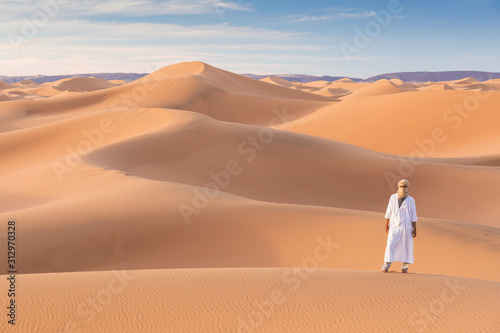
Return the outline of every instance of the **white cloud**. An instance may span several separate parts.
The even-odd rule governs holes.
[[[306,62],[336,62],[344,59],[329,56],[336,46],[314,45],[300,38],[308,33],[284,31],[248,26],[235,26],[228,23],[195,25],[137,22],[123,22],[97,21],[92,15],[101,15],[143,16],[162,13],[177,14],[218,13],[231,10],[250,10],[250,5],[242,1],[202,0],[173,0],[160,2],[149,0],[105,0],[101,1],[87,0],[48,0],[34,1],[0,1],[0,11],[4,5],[9,8],[0,12],[0,31],[4,32],[0,39],[0,53],[3,75],[61,74],[99,72],[146,72],[153,66],[157,68],[178,62],[198,60],[214,64],[223,64],[233,62],[254,63],[261,68],[273,69],[275,64],[284,61],[290,66],[301,66]],[[52,9],[54,14],[45,22],[35,21],[32,16],[44,10],[43,6],[56,1],[68,3]],[[8,35],[23,39],[16,53],[9,42]],[[32,24],[37,26],[34,32],[25,26]],[[26,31],[30,31],[30,35],[26,36]],[[319,15],[316,20],[322,19]]]
[[[76,43],[84,41],[95,43],[100,41],[129,42],[133,41],[146,42],[161,42],[185,39],[244,39],[271,40],[290,39],[304,34],[305,33],[288,32],[252,27],[237,27],[224,23],[213,25],[196,25],[192,26],[172,24],[99,22],[83,20],[72,20],[70,21],[57,21],[51,22],[37,29],[37,33],[27,35],[22,33],[27,22],[17,21],[6,21],[0,22],[0,30],[7,36],[14,34],[18,38],[25,38],[37,41],[41,42],[47,40],[51,41],[58,40],[67,43]]]
[[[141,16],[165,14],[180,15],[207,14],[219,11],[251,11],[249,4],[233,0],[229,1],[219,0],[178,0],[162,1],[140,0],[87,0],[85,1],[78,1],[78,6],[73,6],[73,10],[86,15],[109,14],[122,14],[134,16]]]
[[[0,58],[2,58],[2,71],[0,75],[28,75],[43,74],[47,75],[106,72],[136,72],[141,73],[150,72],[152,68],[158,68],[179,62],[199,60],[224,68],[224,64],[235,62],[253,64],[256,69],[267,69],[269,73],[274,73],[278,68],[268,64],[281,63],[289,68],[300,68],[306,64],[318,64],[322,67],[334,63],[341,64],[345,63],[345,58],[330,56],[328,50],[317,50],[313,45],[311,54],[297,46],[294,50],[292,45],[281,45],[292,47],[281,49],[273,48],[274,43],[270,42],[267,49],[260,49],[268,44],[258,44],[248,45],[241,41],[241,44],[227,45],[216,44],[202,45],[179,45],[161,44],[147,45],[138,47],[134,45],[109,46],[87,45],[78,46],[70,44],[50,43],[27,45],[26,52],[18,56],[0,51]],[[4,50],[5,45],[0,45],[0,50]],[[239,70],[237,66],[229,69]],[[297,48],[302,54],[298,54]]]
[[[352,12],[352,9],[344,9],[343,10],[337,9],[336,12],[330,14],[318,16],[296,15],[290,15],[283,17],[287,22],[294,23],[298,23],[320,21],[325,21],[347,19],[358,19],[370,17],[376,15],[376,12],[374,11]]]
[[[343,19],[354,19],[371,17],[376,15],[376,12],[374,11],[362,11],[364,12],[354,13],[337,13],[331,16],[334,18]]]
[[[266,44],[220,44],[202,45],[199,47],[210,49],[226,50],[231,51],[239,51],[243,50],[248,51],[264,51],[268,50],[287,51],[316,51],[333,50],[337,47],[305,44],[284,44],[268,43]]]
[[[62,17],[74,17],[104,15],[132,16],[169,15],[189,15],[217,13],[228,11],[251,11],[250,4],[239,0],[170,0],[166,1],[150,0],[82,0],[78,1],[70,0],[49,0],[33,1],[25,0],[23,1],[2,1],[0,4],[0,18],[7,19],[25,17],[29,19],[38,12],[55,13],[55,15]]]
[[[302,22],[321,21],[328,20],[331,18],[330,17],[326,15],[322,16],[315,16],[297,15],[290,15],[284,18],[291,22]]]

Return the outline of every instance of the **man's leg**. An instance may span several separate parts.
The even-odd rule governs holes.
[[[408,263],[402,263],[401,268],[401,269],[403,273],[407,273],[408,269],[410,264]]]
[[[387,272],[390,266],[391,266],[391,262],[384,262],[382,269],[383,272]]]

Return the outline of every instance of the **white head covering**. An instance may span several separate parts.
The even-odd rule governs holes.
[[[409,180],[403,179],[398,182],[398,188],[397,195],[398,193],[398,198],[404,198],[408,196],[409,189],[410,185],[408,181]],[[406,187],[401,187],[399,186],[403,186],[406,185]]]

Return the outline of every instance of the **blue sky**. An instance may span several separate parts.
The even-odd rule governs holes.
[[[275,74],[283,73],[365,77],[389,72],[412,71],[478,70],[500,72],[500,0],[419,0],[354,1],[292,0],[287,1],[237,0],[171,0],[167,1],[145,0],[18,0],[0,2],[0,27],[2,34],[0,41],[0,75],[63,74],[101,72],[148,72],[178,62],[198,60],[238,73]]]

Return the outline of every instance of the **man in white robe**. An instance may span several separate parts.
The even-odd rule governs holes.
[[[385,216],[386,220],[385,230],[388,234],[387,243],[384,259],[384,264],[382,268],[382,272],[387,272],[392,262],[397,261],[402,263],[401,270],[403,273],[407,273],[409,265],[414,263],[413,250],[413,240],[416,236],[416,226],[417,218],[415,201],[412,197],[408,195],[409,183],[405,178],[398,182],[398,192],[391,195]]]

